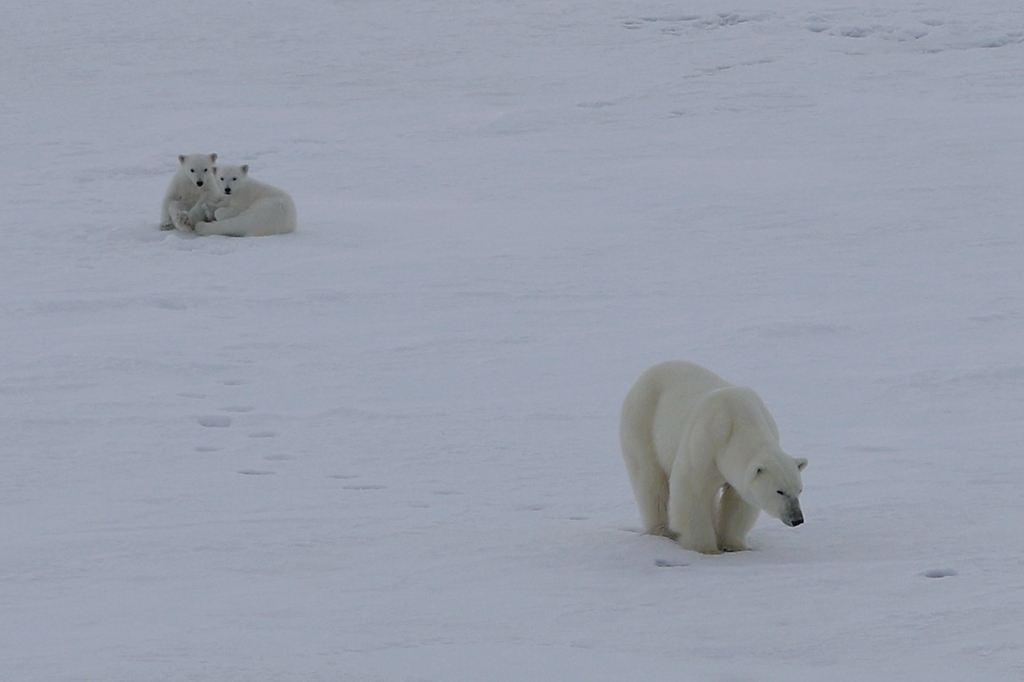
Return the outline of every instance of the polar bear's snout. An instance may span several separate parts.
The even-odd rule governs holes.
[[[232,191],[231,187],[225,187],[223,190],[224,194],[229,195],[233,192]]]
[[[790,500],[786,508],[785,513],[782,518],[783,523],[788,526],[793,527],[800,525],[804,522],[804,520],[798,500],[794,498]]]

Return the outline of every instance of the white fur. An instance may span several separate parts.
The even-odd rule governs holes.
[[[195,230],[198,235],[217,235],[241,237],[254,236],[265,236],[295,232],[297,220],[295,204],[289,195],[282,190],[251,178],[248,174],[248,165],[236,166],[225,166],[215,169],[221,195],[213,214],[214,220],[196,223]]]
[[[160,225],[162,230],[178,229],[185,232],[191,232],[197,220],[206,218],[203,206],[217,192],[214,180],[214,165],[218,156],[214,154],[199,154],[179,155],[179,166],[169,185],[162,204]]]
[[[685,548],[708,554],[748,549],[745,538],[761,510],[791,526],[804,522],[798,499],[802,489],[800,472],[808,460],[792,458],[780,449],[777,426],[762,401],[751,388],[732,385],[703,367],[689,362],[673,361],[656,365],[641,375],[626,397],[621,414],[620,437],[624,458],[646,532],[672,538]]]

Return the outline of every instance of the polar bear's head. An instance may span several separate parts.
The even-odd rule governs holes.
[[[802,491],[801,471],[807,466],[807,459],[795,459],[779,451],[754,458],[747,470],[747,496],[755,498],[750,501],[772,516],[780,520],[788,526],[796,526],[803,523],[803,517],[798,497]]]
[[[189,178],[196,186],[201,188],[213,178],[214,168],[217,157],[216,153],[210,154],[199,154],[179,155],[179,159],[181,167]]]
[[[245,164],[240,166],[223,166],[215,169],[216,176],[221,189],[225,195],[230,196],[240,182],[244,182],[247,177],[249,166]]]

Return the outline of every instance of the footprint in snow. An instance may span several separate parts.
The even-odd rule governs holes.
[[[919,574],[920,576],[928,578],[937,578],[952,577],[957,575],[957,571],[947,568],[942,568],[938,569],[930,569]]]
[[[243,475],[260,476],[272,475],[275,473],[271,471],[246,469],[247,470],[239,470],[238,473]]]
[[[198,417],[198,423],[202,426],[210,428],[226,428],[230,426],[232,422],[231,417],[216,415]]]
[[[654,562],[655,566],[665,568],[684,567],[689,566],[689,563],[684,561],[679,560],[661,559],[655,559]]]

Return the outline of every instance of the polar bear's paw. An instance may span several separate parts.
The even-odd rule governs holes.
[[[214,220],[214,209],[207,201],[201,200],[188,213],[188,220],[190,225],[194,226],[201,222],[206,222]]]
[[[648,531],[648,535],[660,536],[668,538],[674,541],[678,540],[679,534],[671,529],[665,524],[659,524]]]
[[[175,217],[175,227],[184,232],[193,232],[195,225],[187,211],[179,211]]]

